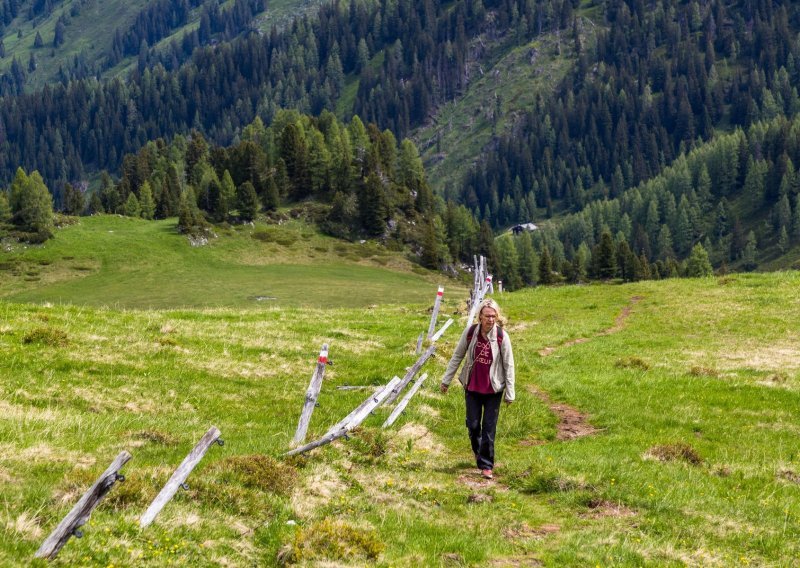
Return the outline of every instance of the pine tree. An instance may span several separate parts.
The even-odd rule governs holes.
[[[75,188],[67,182],[64,186],[63,195],[63,207],[65,214],[77,216],[82,214],[86,207],[84,194],[79,190]]]
[[[28,240],[42,242],[53,236],[53,216],[52,197],[38,171],[33,171],[28,177],[20,167],[12,183],[9,203],[12,216],[12,222],[22,231],[30,234]]]
[[[524,232],[515,239],[519,261],[519,273],[523,285],[531,286],[536,283],[536,277],[538,261],[537,261],[530,234],[526,231]]]
[[[0,190],[0,224],[8,222],[11,218],[11,210],[5,192]]]
[[[757,264],[757,241],[754,233],[751,229],[747,236],[742,256],[743,262],[743,268],[748,271],[756,270]]]
[[[191,186],[187,186],[181,195],[178,210],[178,220],[177,229],[182,233],[192,235],[198,235],[206,232],[208,225],[197,205],[197,199]]]
[[[139,197],[140,215],[143,219],[152,220],[155,214],[155,203],[153,197],[151,186],[149,181],[145,180],[142,184],[139,190]]]
[[[259,200],[252,182],[246,181],[237,188],[237,207],[239,216],[243,222],[250,222],[256,219],[259,207]]]
[[[499,279],[503,281],[505,289],[512,291],[518,289],[522,286],[522,281],[519,270],[519,259],[516,248],[510,236],[505,236],[498,239],[496,244],[499,268]]]
[[[800,243],[800,195],[799,193],[795,200],[795,205],[793,214],[792,233],[792,237],[795,243]]]
[[[789,251],[790,245],[790,241],[786,226],[782,226],[779,233],[778,246],[781,253],[784,254]]]
[[[708,254],[704,247],[698,243],[693,247],[686,264],[686,276],[691,278],[713,276],[713,271]]]
[[[610,279],[615,277],[617,272],[617,264],[614,243],[611,234],[608,230],[604,230],[601,235],[601,239],[592,254],[594,262],[594,272],[597,278],[605,280]]]
[[[541,253],[538,269],[538,283],[544,285],[548,285],[555,282],[555,275],[553,274],[552,259],[548,247],[544,246]]]
[[[236,207],[236,188],[231,175],[227,168],[223,173],[220,190],[219,210],[214,212],[215,217],[222,221],[226,219],[230,211]]]
[[[367,235],[374,236],[382,235],[386,228],[386,202],[382,182],[377,173],[370,173],[361,185],[360,191],[358,193],[358,205],[360,222],[363,229]]]
[[[123,211],[123,215],[130,217],[140,217],[141,211],[139,201],[136,196],[132,191],[128,197],[124,206]]]

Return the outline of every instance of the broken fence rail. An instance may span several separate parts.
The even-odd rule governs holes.
[[[186,457],[147,509],[140,519],[140,526],[145,527],[152,523],[154,519],[175,494],[184,484],[189,475],[204,456],[212,444],[216,442],[221,446],[224,442],[220,439],[221,433],[216,427],[211,427]]]
[[[428,347],[428,348],[407,372],[399,384],[394,388],[386,401],[387,405],[392,403],[396,400],[400,393],[408,384],[411,381],[422,366],[434,353],[436,349],[436,345],[435,344]]]
[[[389,383],[377,391],[348,416],[349,420],[347,423],[340,422],[341,425],[334,431],[330,431],[321,438],[305,445],[294,449],[283,455],[290,456],[300,454],[330,443],[337,439],[345,436],[352,430],[358,427],[369,415],[373,411],[385,401],[387,397],[392,391],[393,386],[401,380],[395,376]]]
[[[408,392],[393,410],[382,426],[382,429],[392,425],[404,410],[413,396],[414,396],[428,377],[428,373],[425,373],[421,376],[420,376]]]
[[[437,291],[437,295],[435,301],[432,314],[427,333],[427,338],[429,339],[433,336],[440,309],[444,291],[444,286],[439,286]]]
[[[117,481],[124,481],[124,476],[120,475],[119,470],[133,457],[126,451],[122,451],[82,497],[42,544],[35,554],[35,557],[53,560],[60,550],[73,535],[79,538],[83,535],[78,529],[87,522],[93,510],[110,490]]]

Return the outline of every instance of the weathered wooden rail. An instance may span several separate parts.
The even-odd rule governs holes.
[[[221,432],[215,427],[211,427],[186,457],[147,509],[140,519],[140,526],[145,527],[152,523],[155,518],[163,508],[172,498],[178,490],[185,482],[191,472],[204,456],[212,444],[216,442],[222,445]]]
[[[126,451],[122,451],[113,461],[110,466],[106,469],[41,545],[34,556],[38,558],[54,559],[61,549],[72,536],[79,538],[83,536],[79,529],[87,522],[93,510],[111,489],[117,481],[124,481],[124,476],[120,475],[119,470],[133,457]]]

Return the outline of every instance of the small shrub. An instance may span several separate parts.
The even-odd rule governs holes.
[[[67,335],[64,331],[47,327],[38,327],[28,332],[24,335],[22,340],[24,344],[39,344],[57,347],[62,347],[68,345],[68,340]]]
[[[280,462],[269,456],[258,454],[253,455],[235,456],[222,460],[214,465],[213,471],[220,473],[221,479],[226,482],[237,481],[246,487],[283,495],[288,495],[295,485],[297,478],[297,472],[295,468]]]
[[[623,368],[638,369],[644,371],[649,370],[650,366],[647,362],[638,357],[633,356],[629,357],[624,357],[616,361],[615,366],[618,368]]]
[[[379,539],[375,530],[356,527],[340,521],[326,519],[296,531],[293,541],[282,549],[278,555],[278,560],[281,565],[318,560],[346,561],[350,563],[357,559],[376,560],[386,547]]]
[[[647,452],[646,455],[663,462],[678,461],[683,461],[691,465],[699,465],[704,461],[698,453],[691,445],[683,442],[652,446]]]

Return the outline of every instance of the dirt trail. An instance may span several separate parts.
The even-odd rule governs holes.
[[[632,296],[629,305],[625,306],[615,319],[613,325],[593,337],[600,337],[616,333],[624,329],[626,319],[628,318],[634,305],[644,298],[641,296]],[[591,338],[578,338],[568,341],[556,347],[547,346],[539,350],[539,354],[543,357],[549,356],[558,349],[572,346],[590,341]]]
[[[547,404],[551,411],[558,417],[559,421],[556,427],[557,430],[556,439],[560,441],[569,440],[597,433],[602,430],[594,427],[588,422],[588,416],[575,408],[566,404],[552,402],[547,394],[531,384],[527,389],[534,395]]]

